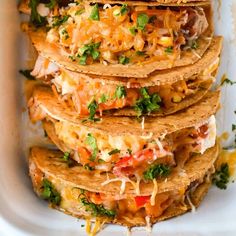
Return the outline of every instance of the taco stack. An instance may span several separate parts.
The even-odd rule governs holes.
[[[29,170],[35,192],[41,197],[49,201],[53,207],[71,215],[88,220],[87,231],[93,234],[98,231],[103,223],[121,224],[130,227],[147,225],[179,215],[198,206],[210,186],[218,151],[216,140],[216,125],[215,114],[219,107],[220,91],[212,91],[220,60],[222,37],[214,36],[211,1],[182,1],[178,0],[160,1],[47,1],[32,0],[20,2],[19,11],[30,15],[30,21],[23,26],[38,54],[31,76],[42,82],[36,86],[28,102],[29,114],[33,122],[41,122],[49,139],[60,150],[37,147],[32,147],[29,158]],[[96,221],[94,231],[89,230],[91,221]]]

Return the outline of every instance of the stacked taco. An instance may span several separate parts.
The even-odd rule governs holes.
[[[214,36],[211,1],[170,1],[63,1],[49,1],[32,0],[20,2],[19,11],[30,15],[30,21],[23,27],[29,36],[38,54],[31,76],[42,82],[36,86],[28,102],[29,114],[33,122],[41,122],[48,137],[59,150],[40,147],[32,147],[29,158],[29,170],[35,192],[41,197],[49,201],[51,206],[71,215],[96,222],[92,232],[88,223],[87,231],[93,234],[105,223],[123,224],[129,227],[147,225],[181,214],[198,206],[210,186],[218,151],[216,140],[216,127],[215,114],[218,110],[220,93],[212,90],[220,60],[222,41],[221,36]]]

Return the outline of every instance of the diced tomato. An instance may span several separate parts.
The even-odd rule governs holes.
[[[113,173],[117,176],[128,176],[134,174],[134,172],[136,168],[144,165],[144,169],[146,163],[151,162],[155,159],[154,151],[151,149],[146,149],[142,150],[133,155],[124,157],[119,161],[118,161],[113,169]]]
[[[90,192],[89,195],[90,200],[94,203],[97,204],[102,204],[103,202],[102,195],[99,193]]]
[[[134,198],[136,199],[135,200],[137,207],[141,207],[145,205],[146,203],[150,201],[150,196],[138,196]]]
[[[203,124],[200,128],[199,126],[198,132],[198,135],[202,138],[206,138],[208,134],[208,125],[206,124],[204,126]]]

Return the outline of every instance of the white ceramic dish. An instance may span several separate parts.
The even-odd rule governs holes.
[[[0,69],[1,73],[0,86],[0,148],[1,152],[0,165],[0,235],[11,235],[18,236],[23,235],[54,236],[85,235],[84,229],[81,226],[84,222],[47,208],[47,204],[36,197],[33,192],[28,174],[26,161],[27,149],[31,144],[35,142],[35,127],[30,124],[26,117],[26,112],[22,116],[23,100],[23,83],[22,77],[18,75],[18,70],[25,67],[29,62],[29,48],[26,38],[20,31],[19,26],[20,18],[18,15],[16,7],[17,3],[15,0],[1,0],[0,15]],[[155,225],[151,234],[163,236],[192,235],[225,235],[236,235],[236,205],[235,201],[236,191],[236,184],[231,184],[226,191],[221,191],[213,187],[195,214],[190,213]],[[225,38],[221,66],[218,77],[219,79],[225,72],[230,79],[234,80],[236,73],[236,36],[235,32],[236,24],[236,0],[223,0],[221,8],[218,8],[220,1],[213,0],[215,4],[215,12],[216,34],[222,34]],[[235,123],[236,117],[233,111],[236,109],[236,86],[225,86],[223,90],[222,103],[223,107],[218,115],[218,122],[219,134],[223,131],[230,131],[232,123]],[[122,227],[114,226],[109,226],[99,235],[125,235],[126,229]],[[133,235],[146,235],[146,230],[141,228],[134,231]],[[230,143],[233,139],[233,135],[227,142]]]

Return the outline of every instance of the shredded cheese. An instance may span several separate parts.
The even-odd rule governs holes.
[[[200,59],[201,59],[201,56],[195,51],[197,50],[192,50],[192,53],[197,57]]]
[[[148,216],[145,217],[146,225],[146,231],[149,233],[151,233],[152,229],[150,221],[150,217]]]
[[[153,179],[153,186],[154,184],[153,190],[150,201],[152,207],[153,206],[155,205],[155,200],[157,193],[157,183],[156,179]]]
[[[187,193],[186,197],[189,204],[191,208],[191,212],[194,213],[196,212],[196,208],[194,204],[193,204],[189,195],[189,193]]]
[[[145,127],[145,117],[142,117],[141,127],[143,131]]]
[[[150,132],[149,135],[145,136],[146,135],[139,136],[143,139],[148,139],[152,138],[153,134],[154,133]]]

